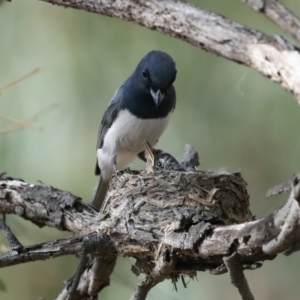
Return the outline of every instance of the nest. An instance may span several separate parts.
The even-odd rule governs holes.
[[[148,174],[144,171],[140,172],[132,171],[112,178],[104,206],[102,216],[101,229],[112,235],[114,231],[120,233],[128,233],[134,238],[143,236],[145,241],[157,241],[159,237],[171,232],[188,230],[190,226],[202,222],[219,225],[225,225],[236,224],[255,220],[249,208],[249,198],[246,187],[246,183],[240,173],[212,172],[201,171],[185,172],[164,171]]]

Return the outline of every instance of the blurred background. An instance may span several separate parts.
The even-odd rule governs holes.
[[[175,84],[178,102],[170,124],[157,145],[180,160],[185,142],[193,145],[199,150],[202,169],[234,171],[240,171],[248,183],[252,211],[258,218],[267,215],[282,205],[289,195],[266,199],[265,194],[269,187],[287,179],[293,174],[300,171],[299,153],[300,149],[299,129],[300,119],[300,108],[291,94],[254,71],[201,50],[181,41],[127,22],[77,10],[63,8],[34,0],[14,0],[10,3],[2,0],[0,7],[0,88],[38,67],[45,67],[44,71],[0,94],[0,115],[25,121],[54,102],[58,107],[36,121],[44,130],[25,129],[0,135],[0,172],[6,171],[10,176],[21,178],[30,183],[35,183],[39,180],[61,189],[70,191],[86,200],[90,198],[96,182],[94,175],[95,149],[98,127],[104,111],[115,91],[132,72],[139,61],[149,50],[156,49],[166,51],[176,60],[178,75]],[[1,300],[23,299],[36,299],[40,296],[53,300],[63,287],[63,280],[72,276],[76,268],[76,257],[63,257],[50,261],[33,263],[0,270],[0,279],[6,283],[7,292],[0,292]],[[245,272],[256,299],[299,299],[300,255],[296,253],[290,257],[279,256],[274,262],[265,262],[260,270]],[[151,291],[147,299],[233,299],[240,299],[236,289],[231,285],[229,275],[213,276],[207,273],[198,273],[198,280],[189,282],[187,291],[180,283],[178,293],[174,290],[170,281],[160,284]],[[195,0],[190,2],[267,33],[287,36],[275,25],[237,0]],[[135,283],[142,280],[131,273],[130,268],[133,261],[127,258],[119,258],[117,266],[111,278],[111,286],[101,293],[102,299],[129,299]],[[14,216],[8,216],[8,223],[23,243],[27,245],[69,236],[52,229],[40,229]],[[300,4],[298,0],[281,1],[300,17]],[[11,124],[0,118],[0,129]],[[135,162],[131,167],[144,168],[142,162]]]

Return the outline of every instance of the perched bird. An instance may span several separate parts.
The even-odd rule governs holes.
[[[176,70],[175,63],[169,55],[160,51],[151,51],[141,60],[133,73],[116,92],[109,104],[108,108],[105,112],[99,129],[97,147],[97,162],[95,171],[96,175],[100,175],[98,184],[90,201],[90,205],[99,210],[101,207],[107,191],[108,185],[113,173],[124,168],[135,159],[139,155],[142,159],[142,153],[144,150],[143,141],[147,140],[151,145],[155,145],[167,126],[169,121],[170,115],[175,109],[176,99],[176,94],[173,86],[176,76]]]
[[[185,171],[181,166],[179,162],[170,154],[158,149],[154,149],[151,145],[151,144],[146,141],[144,141],[144,143],[146,151],[145,155],[147,160],[147,172],[162,171],[162,170],[181,171]]]

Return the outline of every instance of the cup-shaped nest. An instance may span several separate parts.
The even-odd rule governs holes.
[[[133,235],[137,235],[140,231],[147,232],[146,238],[155,239],[169,232],[188,230],[191,226],[203,221],[217,226],[235,224],[255,220],[249,208],[249,198],[246,187],[246,183],[240,173],[212,172],[201,171],[185,172],[164,171],[155,173],[149,173],[132,171],[112,178],[101,216],[102,221],[100,227],[112,233],[117,225],[119,231]]]

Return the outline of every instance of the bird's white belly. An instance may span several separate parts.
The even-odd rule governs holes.
[[[145,150],[142,142],[146,140],[152,145],[155,145],[167,126],[170,114],[165,118],[153,119],[140,119],[134,116],[129,111],[125,110],[120,112],[114,123],[108,130],[105,136],[102,148],[97,151],[98,161],[102,174],[106,177],[103,171],[108,170],[108,168],[112,169],[111,164],[113,153],[117,154],[117,169],[123,169],[137,157],[137,154]]]

